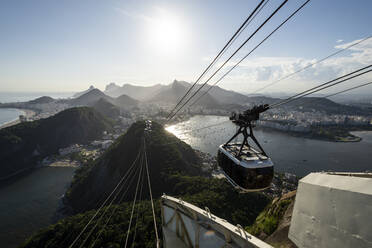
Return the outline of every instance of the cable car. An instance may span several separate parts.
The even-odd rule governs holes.
[[[233,186],[243,192],[260,191],[270,186],[274,175],[274,165],[254,136],[253,131],[254,124],[252,122],[259,119],[259,114],[267,110],[269,105],[259,105],[261,106],[256,106],[249,110],[244,111],[243,114],[239,114],[233,113],[230,118],[231,121],[239,127],[239,128],[233,137],[227,142],[219,147],[217,158],[217,162],[226,178]],[[234,139],[241,134],[243,135],[243,141],[240,143],[229,143]],[[249,137],[256,144],[257,148],[255,148],[248,143]]]

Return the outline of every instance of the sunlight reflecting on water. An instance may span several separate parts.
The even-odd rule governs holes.
[[[179,129],[177,125],[171,125],[173,126],[169,126],[165,128],[167,131],[173,134],[178,137],[182,131],[180,130]]]
[[[356,134],[364,139],[360,142],[354,142],[348,143],[323,141],[292,136],[282,132],[258,129],[255,129],[255,136],[274,162],[276,171],[289,172],[302,176],[313,171],[349,171],[358,172],[372,169],[372,162],[370,159],[370,152],[372,149],[372,141],[371,143],[372,132],[359,132]],[[228,117],[214,116],[195,116],[186,121],[165,128],[170,132],[194,148],[211,154],[216,156],[218,146],[226,142],[233,136],[236,131],[236,126],[228,121]],[[216,126],[211,126],[217,123],[226,122],[221,125]],[[211,127],[200,129],[207,126]]]
[[[195,116],[187,121],[166,127],[166,130],[170,132],[180,139],[193,147],[193,148],[208,152],[215,155],[219,145],[226,142],[228,138],[232,136],[236,132],[236,127],[229,121],[228,117],[222,116]]]

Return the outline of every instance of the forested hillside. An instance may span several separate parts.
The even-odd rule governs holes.
[[[161,233],[159,197],[164,193],[181,198],[202,208],[208,206],[213,213],[233,223],[248,226],[252,224],[258,215],[267,205],[272,200],[261,193],[240,194],[236,191],[223,179],[215,179],[203,174],[200,168],[200,159],[191,147],[163,129],[161,125],[153,122],[151,130],[146,136],[146,145],[153,196],[154,196],[159,228]],[[113,188],[120,178],[124,174],[135,159],[141,145],[145,127],[145,122],[137,122],[131,126],[129,130],[116,141],[102,157],[90,164],[84,166],[78,170],[66,197],[67,201],[78,214],[60,221],[54,225],[42,230],[25,243],[22,247],[65,247],[72,243],[74,239],[93,215],[98,207]],[[122,247],[125,239],[131,209],[131,205],[135,192],[135,188],[129,188],[128,193],[121,203],[116,201],[107,212],[116,211],[113,218],[109,219],[109,223],[104,225],[108,217],[104,216],[100,222],[98,217],[90,226],[98,225],[92,232],[92,236],[87,239],[86,247]],[[135,243],[136,247],[154,247],[155,237],[148,194],[148,192],[143,194],[137,227],[137,234]],[[79,240],[79,245],[88,236],[89,230]],[[129,245],[133,243],[134,232],[132,230],[129,240]],[[101,235],[99,230],[103,230]]]
[[[190,176],[175,175],[170,177],[168,181],[169,193],[202,208],[208,206],[213,213],[218,216],[227,220],[232,223],[247,226],[253,224],[254,220],[270,201],[267,197],[260,193],[241,194],[237,192],[228,184],[224,180]],[[123,247],[125,240],[132,206],[130,200],[119,205],[112,205],[107,211],[107,213],[115,212],[114,216],[110,220],[106,226],[104,225],[108,218],[108,213],[100,222],[98,217],[92,222],[88,230],[79,240],[76,247],[80,245],[87,236],[92,227],[98,224],[87,241],[84,247]],[[42,230],[29,239],[22,247],[34,248],[49,247],[68,247],[94,214],[96,210],[92,210],[82,214],[78,214],[60,221],[56,224]],[[150,202],[146,200],[140,202],[141,207],[137,224],[137,234],[135,243],[135,247],[155,247],[155,234],[152,219]],[[159,201],[156,200],[155,205],[158,227],[161,236],[161,229],[160,208]],[[134,232],[132,229],[129,239],[129,245],[132,245]],[[131,197],[133,200],[134,194],[132,191]],[[156,187],[155,182],[152,186]]]
[[[90,108],[84,107],[68,109],[48,118],[35,121],[22,123],[6,128],[0,130],[0,179],[24,169],[31,168],[38,162],[46,156],[57,153],[59,148],[63,148],[75,143],[86,144],[100,137],[103,131],[111,128],[112,123],[104,118],[100,113]]]

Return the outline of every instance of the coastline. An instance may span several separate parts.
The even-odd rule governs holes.
[[[362,138],[356,135],[351,134],[352,130],[342,130],[342,134],[341,135],[336,133],[335,134],[333,129],[325,129],[329,134],[324,133],[326,132],[321,132],[319,133],[320,130],[314,129],[312,131],[304,133],[300,132],[286,131],[281,130],[267,127],[258,126],[257,128],[263,130],[281,133],[296,137],[309,139],[322,141],[346,143],[353,143],[362,141]],[[364,129],[360,131],[369,131],[368,129]]]
[[[59,160],[55,161],[41,167],[65,167],[76,168],[80,167],[80,166],[79,162],[73,160],[66,159],[62,160]]]
[[[0,178],[0,187],[9,180],[12,180],[18,176],[23,175],[27,174],[25,173],[30,173],[34,170],[47,167],[62,168],[75,168],[75,169],[80,167],[80,163],[76,161],[70,160],[58,160],[49,163],[45,165],[37,165],[18,170],[19,171],[14,172],[11,174]]]
[[[15,108],[18,110],[22,112],[26,117],[26,118],[30,118],[36,115],[36,112],[32,110],[28,109],[21,109]],[[19,116],[18,118],[5,123],[1,125],[0,124],[0,129],[1,129],[15,125],[20,123]]]
[[[363,138],[356,135],[352,132],[359,131],[372,131],[372,126],[364,127],[358,127],[354,126],[348,127],[325,127],[318,129],[319,128],[314,128],[309,132],[304,133],[277,129],[275,128],[261,126],[257,126],[257,129],[265,130],[267,131],[276,132],[288,135],[295,137],[298,137],[315,140],[332,142],[341,143],[354,143],[359,142],[363,140]],[[196,116],[227,116],[225,115],[212,115],[196,114],[194,115],[188,115],[172,121],[171,123],[166,126],[166,128],[175,125],[185,122],[192,118]]]

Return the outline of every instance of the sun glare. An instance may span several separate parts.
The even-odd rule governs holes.
[[[164,11],[162,11],[159,15],[153,18],[149,24],[149,41],[153,48],[161,51],[162,52],[173,52],[177,51],[182,48],[185,44],[185,40],[186,38],[184,26],[179,18]]]

